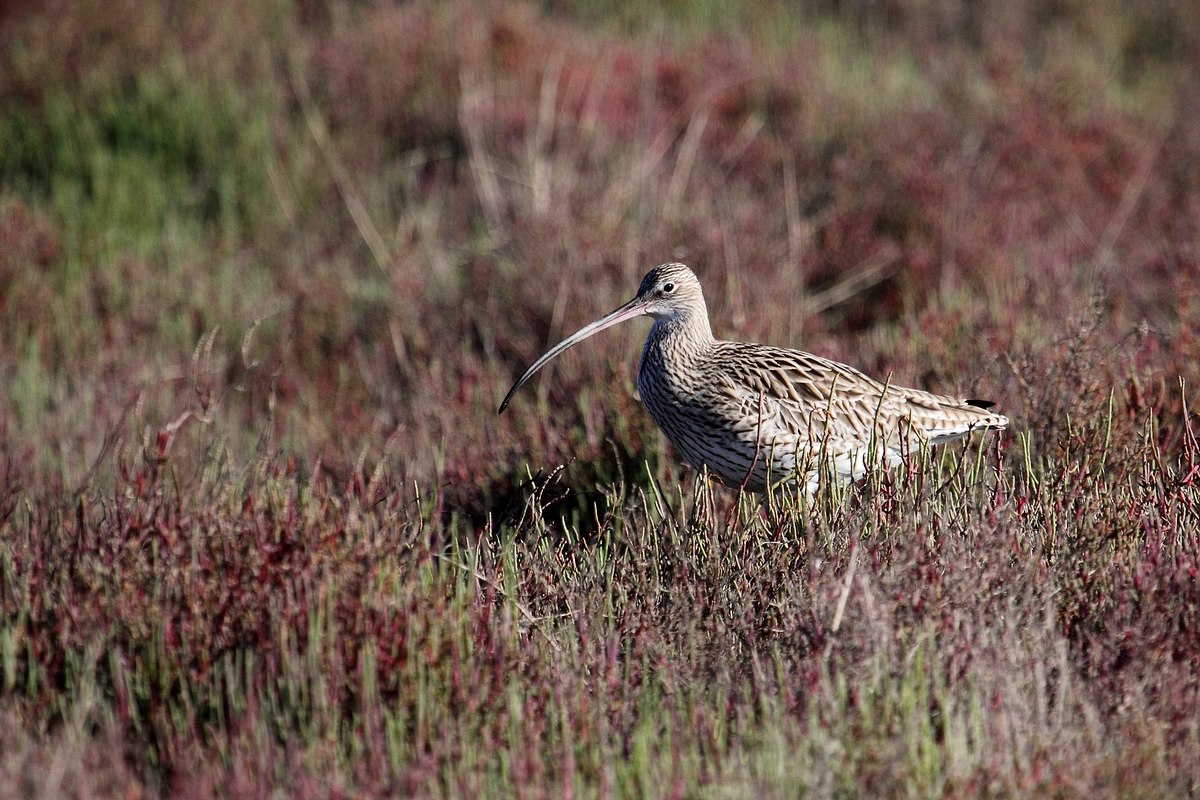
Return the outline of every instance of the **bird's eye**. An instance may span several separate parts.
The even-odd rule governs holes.
[[[668,294],[672,293],[675,289],[675,284],[670,282],[663,284],[662,289],[663,293]]]

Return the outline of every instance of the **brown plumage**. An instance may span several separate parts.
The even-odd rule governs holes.
[[[502,414],[515,392],[539,369],[563,351],[603,329],[637,316],[650,315],[655,321],[644,347],[637,383],[642,402],[674,447],[695,467],[706,467],[726,483],[759,492],[780,481],[799,481],[811,493],[817,490],[822,470],[841,481],[859,478],[875,463],[891,466],[925,443],[936,445],[959,438],[977,429],[1004,429],[1008,418],[987,410],[991,403],[956,398],[884,384],[851,367],[806,352],[713,338],[699,280],[685,264],[669,263],[650,270],[633,300],[565,339],[536,361],[512,387],[499,408]]]

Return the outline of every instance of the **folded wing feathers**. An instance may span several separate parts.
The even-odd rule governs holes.
[[[852,368],[805,352],[743,343],[721,342],[729,347],[729,352],[714,353],[722,365],[723,390],[746,417],[757,418],[756,407],[761,394],[765,414],[777,425],[785,425],[801,438],[828,428],[832,445],[838,439],[862,441],[876,424],[880,434],[889,439],[898,435],[900,426],[936,445],[966,435],[973,430],[1004,429],[1009,422],[1005,416],[988,411],[991,402],[946,396],[881,383]]]

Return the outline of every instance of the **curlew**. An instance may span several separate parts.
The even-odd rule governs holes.
[[[654,318],[638,368],[637,385],[643,405],[677,451],[695,468],[705,468],[728,484],[759,492],[781,481],[795,481],[814,495],[824,474],[844,483],[862,477],[873,465],[893,466],[924,444],[937,445],[966,436],[974,430],[1006,428],[1008,418],[988,410],[990,402],[945,396],[880,382],[847,365],[805,352],[751,343],[718,340],[713,337],[699,278],[684,264],[668,263],[649,270],[633,299],[561,341],[533,363],[513,385],[498,409],[501,414],[520,387],[553,358],[588,337],[623,321],[644,315]]]

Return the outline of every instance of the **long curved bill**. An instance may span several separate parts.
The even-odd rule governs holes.
[[[560,342],[535,361],[515,383],[508,392],[499,407],[498,413],[503,413],[514,395],[535,373],[561,353],[582,341],[603,330],[646,313],[646,302],[636,297],[627,303],[597,320],[585,326]]]

